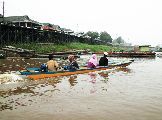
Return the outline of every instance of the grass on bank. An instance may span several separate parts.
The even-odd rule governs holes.
[[[99,52],[108,51],[106,52],[111,51],[119,51],[123,49],[116,47],[115,47],[104,45],[91,45],[84,43],[70,43],[59,45],[61,44],[57,45],[59,44],[43,44],[32,43],[28,44],[18,44],[12,45],[18,48],[28,49],[30,50],[34,50],[38,53],[44,53],[59,52],[74,50],[90,50],[92,52]]]

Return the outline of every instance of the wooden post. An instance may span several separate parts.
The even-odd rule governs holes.
[[[3,24],[4,22],[4,0],[3,2]]]
[[[3,46],[2,39],[2,34],[1,27],[1,23],[0,25],[0,46],[2,47]]]

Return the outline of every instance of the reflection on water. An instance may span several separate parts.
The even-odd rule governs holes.
[[[90,78],[91,78],[89,82],[93,83],[92,84],[92,88],[90,90],[91,95],[92,94],[96,92],[97,90],[96,85],[97,81],[96,77],[97,79],[97,74],[95,72],[91,72],[90,74],[89,72]]]
[[[15,85],[17,86],[7,84],[5,85],[1,85],[0,88],[0,95],[1,99],[3,99],[0,104],[0,111],[7,109],[8,109],[12,110],[13,108],[16,109],[21,106],[27,106],[32,104],[32,102],[36,102],[36,98],[39,96],[47,96],[46,92],[47,93],[57,91],[60,89],[56,88],[56,84],[60,83],[61,78],[56,78],[55,80],[51,78],[47,80],[33,81],[29,81],[28,83],[20,84]],[[1,89],[4,88],[6,89]]]
[[[28,80],[7,84],[0,84],[0,119],[10,119],[14,120],[21,119],[29,119],[33,120],[37,119],[42,120],[56,119],[67,120],[75,119],[79,120],[82,119],[87,120],[91,119],[96,120],[102,119],[109,120],[119,120],[117,119],[126,120],[161,120],[162,106],[162,80],[161,82],[162,74],[162,68],[161,70],[162,63],[162,59],[158,58],[154,59],[143,59],[137,58],[131,65],[127,67],[121,67],[109,70],[98,71],[90,73],[75,75],[63,77],[44,79],[36,81]]]
[[[92,83],[96,83],[96,79],[97,75],[95,72],[90,72],[89,74],[91,79],[90,82]]]
[[[125,73],[131,73],[131,69],[130,69],[126,67],[121,67],[117,69],[117,71],[121,71]]]
[[[73,86],[78,83],[76,79],[77,77],[77,75],[73,76],[69,76],[71,77],[68,79],[71,86]]]
[[[27,80],[23,82],[23,81],[18,82],[10,84],[1,84],[0,87],[0,95],[2,99],[3,97],[3,102],[0,103],[1,104],[0,111],[2,111],[6,109],[10,109],[11,110],[19,108],[21,106],[25,106],[32,105],[32,103],[36,103],[40,100],[37,99],[38,96],[51,97],[51,93],[52,94],[56,92],[58,94],[63,92],[63,93],[68,91],[69,90],[67,86],[67,89],[65,86],[69,85],[69,87],[73,87],[77,84],[79,84],[79,86],[83,87],[83,91],[86,88],[87,93],[93,94],[97,92],[98,88],[96,84],[101,82],[103,84],[107,82],[108,82],[108,74],[112,72],[108,70],[103,70],[105,71],[101,71],[91,72],[87,74],[78,75],[74,75],[67,77],[52,78],[44,79],[36,81]],[[120,68],[113,70],[114,73],[114,71],[117,72],[121,70],[122,68],[118,69]],[[107,90],[102,85],[101,89],[102,88],[101,90]],[[75,89],[72,89],[75,94]],[[68,85],[66,81],[70,82],[69,83]],[[83,78],[87,79],[85,80],[81,79]],[[83,84],[88,84],[88,86],[86,85]],[[123,68],[123,69],[127,69],[125,68]],[[103,79],[103,80],[101,79],[102,77]]]

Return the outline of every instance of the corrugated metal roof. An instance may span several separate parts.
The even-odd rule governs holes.
[[[22,16],[9,16],[4,18],[4,21],[7,22],[30,22],[34,23],[39,24],[39,22],[32,20],[26,15]],[[0,18],[0,21],[3,21],[3,18]]]

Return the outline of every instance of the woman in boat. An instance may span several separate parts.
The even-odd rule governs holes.
[[[69,55],[68,58],[69,62],[70,62],[68,66],[64,66],[64,69],[67,70],[71,71],[75,71],[80,68],[79,67],[79,66],[75,59],[74,55]]]
[[[88,62],[88,63],[87,67],[90,68],[96,68],[97,64],[98,65],[97,61],[97,57],[96,54],[93,54]]]
[[[49,54],[51,55],[48,56],[49,60],[46,64],[47,64],[48,71],[57,71],[58,67],[59,67],[58,63],[54,60],[53,59],[53,55]]]
[[[104,52],[104,56],[100,58],[99,62],[99,66],[108,66],[108,57],[107,59],[108,53],[106,52]]]

